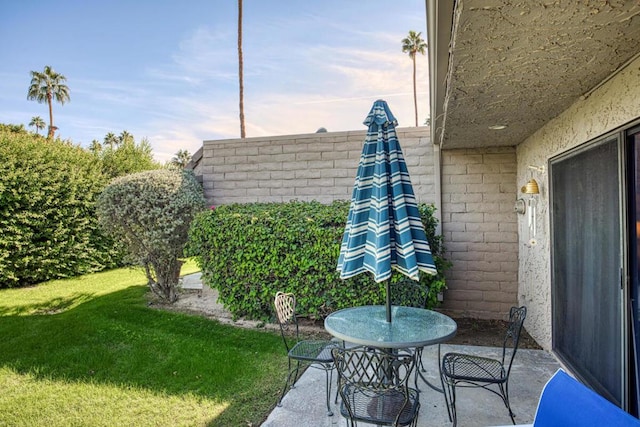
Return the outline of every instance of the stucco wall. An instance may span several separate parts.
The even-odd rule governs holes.
[[[443,150],[442,155],[442,229],[448,259],[453,262],[453,268],[446,274],[448,289],[445,293],[445,303],[443,307],[449,313],[478,318],[502,318],[517,301],[518,282],[517,277],[518,256],[517,219],[514,211],[516,166],[516,153],[513,147],[500,148]]]
[[[529,333],[546,349],[551,349],[551,285],[549,227],[549,201],[548,192],[549,186],[547,166],[548,159],[624,125],[640,116],[640,59],[638,59],[586,98],[577,102],[517,147],[517,182],[523,186],[532,176],[539,182],[541,192],[538,203],[538,230],[535,246],[528,244],[526,216],[520,216],[518,224],[519,230],[519,301],[528,306],[528,316],[525,324]],[[544,173],[532,169],[528,166],[545,167]]]

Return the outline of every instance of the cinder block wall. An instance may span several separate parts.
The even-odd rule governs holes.
[[[453,262],[453,267],[447,274],[447,288],[443,310],[476,318],[501,318],[517,302],[518,286],[518,248],[517,217],[514,207],[517,191],[516,184],[516,148],[503,148],[447,150],[442,152],[442,230],[448,259]]]
[[[442,168],[442,229],[448,258],[454,265],[447,273],[447,289],[442,309],[450,314],[484,318],[503,318],[509,307],[517,303],[517,288],[518,251],[516,215],[513,210],[516,194],[516,154],[513,148],[444,150],[441,154]],[[193,156],[198,160],[194,171],[201,178],[208,202],[213,205],[256,202],[283,202],[291,200],[316,200],[323,203],[350,198],[366,131],[352,131],[212,141],[204,141],[202,151]],[[397,129],[417,198],[420,202],[435,203],[434,152],[427,127]]]
[[[240,139],[204,141],[202,156],[195,173],[201,175],[206,199],[213,205],[256,202],[283,202],[291,200],[309,201],[314,200],[324,203],[329,203],[335,200],[350,200],[366,130],[343,132],[321,133]],[[434,203],[433,152],[427,127],[413,128],[398,128],[397,133],[407,164],[417,198],[421,202]]]

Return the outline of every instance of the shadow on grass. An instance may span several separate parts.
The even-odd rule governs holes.
[[[76,293],[66,297],[59,297],[50,299],[44,302],[8,307],[0,307],[0,316],[17,315],[23,315],[26,313],[31,313],[34,315],[44,315],[57,314],[67,310],[71,307],[81,304],[88,301],[93,298],[93,294],[85,293]]]
[[[94,297],[80,293],[53,303],[49,302],[42,309],[49,312],[53,306],[60,310],[78,303],[74,308],[51,315],[17,315],[30,310],[40,311],[37,306],[22,307],[8,315],[6,309],[0,318],[0,364],[23,374],[31,374],[36,378],[133,386],[161,393],[180,395],[190,394],[231,404],[224,414],[210,422],[210,426],[227,425],[244,419],[256,425],[263,420],[254,418],[266,416],[275,403],[282,385],[286,361],[279,336],[272,333],[238,328],[200,317],[149,309],[144,300],[145,286],[135,286],[111,294]]]

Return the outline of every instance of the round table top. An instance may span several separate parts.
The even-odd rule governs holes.
[[[386,307],[381,305],[374,306],[363,306],[343,309],[330,314],[325,320],[325,329],[334,336],[342,340],[356,344],[384,348],[395,348],[422,347],[447,341],[454,336],[457,330],[457,325],[455,321],[446,315],[431,310],[401,306],[392,306],[391,322],[386,322]]]

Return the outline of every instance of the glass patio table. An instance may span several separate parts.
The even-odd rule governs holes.
[[[324,322],[325,328],[330,334],[337,338],[354,344],[393,350],[408,348],[415,348],[418,356],[422,354],[419,350],[426,346],[443,343],[455,336],[457,329],[456,321],[445,315],[431,310],[402,306],[392,306],[391,318],[392,322],[386,322],[386,307],[381,305],[374,306],[363,306],[344,309],[334,312],[327,317]],[[442,392],[444,390],[429,382],[416,365],[416,373],[428,386],[437,391]],[[440,360],[440,347],[438,347],[438,360]]]
[[[458,329],[455,321],[446,315],[431,310],[402,306],[392,306],[391,322],[386,322],[386,307],[382,305],[374,306],[363,306],[344,309],[334,312],[327,317],[324,322],[325,328],[330,334],[342,340],[356,344],[374,347],[394,349],[407,348],[419,348],[444,342],[452,338]]]

